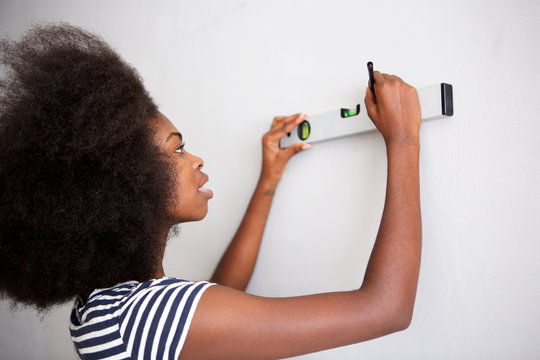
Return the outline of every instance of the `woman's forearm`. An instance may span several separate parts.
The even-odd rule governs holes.
[[[264,230],[272,202],[277,183],[262,176],[261,176],[242,221],[234,237],[228,247],[217,267],[212,277],[211,281],[240,290],[244,291],[248,284],[253,272],[257,259]]]
[[[217,267],[211,280],[216,283],[244,291],[248,284],[255,266],[263,234],[275,191],[279,183],[289,159],[296,154],[308,148],[307,144],[300,143],[282,150],[279,145],[279,140],[305,119],[306,114],[296,114],[289,116],[279,116],[274,118],[271,128],[262,138],[263,158],[261,173],[257,186],[239,228]]]
[[[411,322],[419,274],[421,255],[422,231],[420,203],[419,174],[419,143],[405,146],[387,146],[388,166],[386,199],[380,227],[372,253],[368,264],[362,288],[367,291],[372,293],[374,298],[381,302],[382,308],[389,312],[396,322],[398,327],[406,327]]]

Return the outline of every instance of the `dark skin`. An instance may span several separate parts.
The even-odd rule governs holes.
[[[407,328],[412,318],[420,265],[422,236],[419,191],[419,135],[421,116],[416,90],[396,76],[375,72],[377,102],[370,90],[366,89],[365,103],[369,116],[383,136],[386,144],[388,167],[386,198],[380,227],[361,288],[353,291],[329,293],[289,298],[267,298],[250,295],[244,292],[253,271],[266,221],[275,191],[288,160],[302,149],[300,144],[287,149],[279,149],[278,140],[304,119],[303,114],[274,118],[271,130],[263,138],[263,164],[260,178],[241,225],[219,264],[211,280],[220,284],[209,288],[201,298],[179,359],[278,359],[360,342],[389,334]],[[191,221],[203,218],[207,210],[208,194],[199,194],[194,190],[204,178],[200,170],[203,164],[201,159],[186,153],[174,162],[181,172],[183,190],[188,192],[170,212],[176,220]],[[154,123],[158,142],[166,152],[181,144],[180,140],[167,148],[165,139],[176,130],[166,118],[160,116]],[[163,276],[161,263],[157,275]]]

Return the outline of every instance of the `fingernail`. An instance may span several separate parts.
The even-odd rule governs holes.
[[[312,145],[308,143],[306,143],[300,148],[303,150],[304,150],[308,149],[312,147]]]

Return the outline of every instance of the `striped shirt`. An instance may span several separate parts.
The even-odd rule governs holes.
[[[199,299],[205,290],[213,284],[206,282],[191,282],[174,278],[163,277],[144,282],[130,281],[105,289],[98,289],[91,293],[86,303],[79,297],[75,300],[70,319],[70,332],[78,358],[83,360],[106,359],[178,359]]]

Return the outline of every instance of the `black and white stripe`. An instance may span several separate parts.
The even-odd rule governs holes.
[[[163,277],[141,283],[133,281],[120,284],[108,289],[96,289],[85,304],[79,297],[75,302],[70,319],[70,331],[78,357],[83,360],[112,359],[177,359],[184,343],[197,304],[203,292],[213,284],[206,282],[195,283],[179,279]]]

